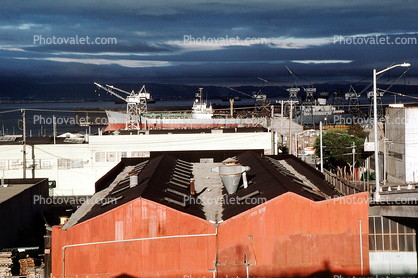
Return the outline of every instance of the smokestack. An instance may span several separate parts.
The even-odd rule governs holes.
[[[191,195],[195,195],[196,194],[195,189],[195,181],[192,177],[190,180],[190,193]]]

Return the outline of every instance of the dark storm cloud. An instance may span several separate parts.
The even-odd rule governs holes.
[[[16,74],[42,78],[64,77],[85,79],[92,78],[147,78],[163,82],[168,79],[201,78],[217,79],[228,78],[255,78],[259,76],[282,76],[285,72],[284,65],[290,65],[303,75],[315,78],[357,78],[368,74],[373,67],[384,67],[394,62],[407,61],[416,66],[418,44],[384,45],[359,44],[334,42],[335,37],[349,39],[355,36],[363,36],[369,39],[376,35],[382,38],[389,34],[392,41],[397,37],[408,38],[417,38],[418,24],[416,17],[418,6],[416,0],[386,1],[357,0],[351,1],[275,1],[225,1],[221,2],[188,0],[177,2],[157,1],[109,1],[77,0],[68,2],[47,0],[39,1],[7,1],[3,1],[0,16],[0,53],[2,74]],[[54,38],[115,38],[118,44],[52,44],[35,42],[36,38]],[[268,42],[249,44],[216,44],[213,39],[234,38],[239,37],[241,43],[245,38],[264,39]],[[184,41],[187,36],[197,39],[212,38],[211,43],[189,44]],[[411,75],[416,75],[416,71],[411,70]]]

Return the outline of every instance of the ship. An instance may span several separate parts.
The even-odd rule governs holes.
[[[204,129],[225,128],[256,127],[260,126],[260,122],[255,118],[235,118],[214,116],[214,112],[212,106],[202,101],[202,95],[201,92],[195,95],[195,99],[192,108],[191,113],[186,111],[182,113],[175,112],[155,113],[151,113],[141,114],[139,118],[139,122],[138,126],[131,126],[126,113],[106,110],[106,114],[108,119],[108,124],[104,131],[113,131],[127,129],[142,129],[146,130],[153,129]]]

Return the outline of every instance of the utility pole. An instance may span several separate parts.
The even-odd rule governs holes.
[[[26,179],[26,125],[25,120],[26,116],[25,113],[25,109],[22,109],[21,112],[22,112],[23,124],[23,179]]]
[[[35,176],[35,166],[36,168],[35,161],[35,145],[33,144],[31,145],[32,149],[32,165],[33,163],[32,170],[32,177],[34,180]]]
[[[355,172],[354,174],[355,168],[355,150],[356,146],[354,141],[352,146],[353,162],[352,170],[353,180],[353,184],[355,180]]]
[[[280,140],[282,146],[283,144],[283,134],[282,130],[283,124],[283,100],[279,101],[281,102],[281,113],[280,128],[280,135],[281,139]]]
[[[289,154],[293,153],[292,152],[292,146],[291,129],[291,125],[293,114],[293,103],[294,102],[290,101],[290,106],[289,123],[289,138],[288,136],[289,140]]]
[[[322,133],[322,121],[320,121],[320,166],[321,164],[320,168],[322,174],[323,172],[323,150]]]
[[[275,139],[275,133],[276,133],[273,127],[274,123],[274,107],[272,104],[271,109],[271,117],[270,122],[271,140],[271,151],[272,155],[276,155],[277,144]]]
[[[383,181],[383,184],[385,187],[386,183],[386,168],[387,158],[386,154],[387,148],[386,149],[387,138],[384,137],[383,140],[384,150],[383,154],[384,152],[384,161],[382,177]]]
[[[289,134],[288,138],[289,142],[289,148],[288,146],[289,152],[289,154],[292,154],[292,145],[291,128],[291,124],[293,116],[293,103],[298,103],[298,101],[289,100],[287,101],[282,101],[282,106],[283,108],[283,103],[290,103],[290,107],[289,122]]]
[[[53,140],[55,146],[56,143],[56,118],[54,114],[53,116]]]
[[[233,118],[233,112],[234,98],[229,98],[230,106],[230,117]]]
[[[295,134],[295,153],[294,153],[297,158],[298,156],[298,134]]]
[[[278,101],[281,105],[281,109],[280,112],[281,110],[280,125],[280,144],[283,145],[283,114],[284,102],[283,100],[277,101],[276,99],[276,104]]]

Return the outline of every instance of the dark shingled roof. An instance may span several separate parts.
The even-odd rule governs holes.
[[[104,183],[109,186],[92,197],[94,199],[96,195],[103,199],[94,204],[85,204],[80,208],[81,212],[73,216],[71,221],[63,227],[65,229],[73,225],[94,217],[140,197],[147,199],[186,213],[205,219],[205,215],[202,204],[197,201],[184,202],[185,197],[190,198],[199,198],[190,194],[190,188],[189,179],[192,175],[192,164],[185,160],[185,155],[180,159],[168,154],[164,154],[147,160],[133,160],[135,164],[129,164],[130,159],[125,159],[106,175],[107,182],[101,179],[102,187],[96,184],[96,188],[103,188]],[[251,168],[247,173],[248,187],[244,188],[242,184],[234,194],[228,195],[224,187],[222,194],[224,200],[223,205],[222,220],[228,219],[260,204],[259,202],[246,202],[246,198],[262,198],[258,200],[268,201],[287,192],[292,192],[315,201],[319,201],[335,197],[340,195],[330,184],[325,181],[323,174],[297,158],[291,155],[264,156],[258,152],[247,151],[236,154],[236,158],[240,164]],[[137,172],[138,180],[138,185],[129,187],[129,173],[133,171]],[[235,202],[228,202],[227,199],[234,199]],[[210,151],[204,157],[210,157]]]

